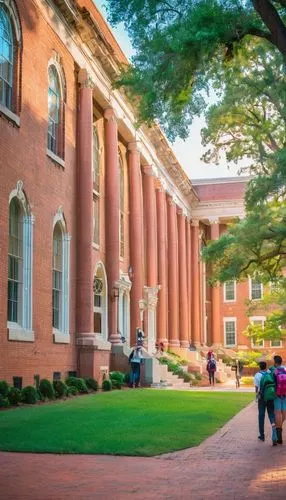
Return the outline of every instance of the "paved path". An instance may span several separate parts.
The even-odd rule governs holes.
[[[11,500],[89,500],[93,499],[114,500],[160,500],[207,500],[286,499],[286,445],[272,448],[269,433],[265,443],[258,442],[256,430],[257,409],[255,404],[251,404],[218,432],[198,447],[153,458],[139,458],[106,456],[48,455],[0,453],[0,499]]]

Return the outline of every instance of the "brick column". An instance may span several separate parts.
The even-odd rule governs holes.
[[[212,312],[211,321],[211,334],[212,344],[217,345],[221,345],[220,322],[221,319],[220,314],[220,286],[213,286],[211,289]],[[210,220],[211,228],[211,240],[217,240],[219,237],[219,223],[218,219]]]
[[[157,338],[159,342],[168,343],[168,335],[167,322],[168,312],[167,308],[168,304],[168,286],[167,263],[167,215],[166,194],[158,180],[156,187],[157,217],[157,237],[158,259],[158,283],[160,286],[158,297],[157,314]]]
[[[143,260],[144,256],[143,239],[143,204],[142,179],[140,165],[140,153],[138,149],[138,143],[128,143],[128,152],[129,189],[130,225],[130,264],[133,270],[133,276],[131,292],[131,306],[130,310],[131,318],[131,345],[135,343],[136,339],[136,328],[141,326],[142,322],[140,316],[139,301],[143,299],[144,277],[144,264]]]
[[[199,270],[200,266],[199,245],[199,221],[195,219],[192,223],[192,243],[191,241],[192,249],[192,310],[192,343],[196,346],[200,346],[201,342],[200,337],[201,339],[200,331],[201,327],[200,320],[200,281]]]
[[[143,166],[143,189],[144,211],[144,232],[146,244],[146,271],[147,287],[157,287],[158,258],[157,257],[157,212],[156,203],[155,182],[155,178],[152,170],[152,166]]]
[[[106,268],[108,284],[109,341],[113,343],[120,343],[121,339],[118,333],[118,299],[114,297],[114,289],[118,286],[119,276],[119,254],[120,250],[119,233],[119,185],[120,179],[118,161],[118,132],[116,119],[113,108],[107,108],[104,112],[105,151],[105,218],[106,222],[105,226],[106,234]]]
[[[191,304],[191,286],[192,282],[191,271],[192,267],[191,266],[192,253],[191,244],[191,226],[190,222],[188,218],[186,218],[186,242],[187,254],[186,258],[187,262],[187,278],[188,300],[188,335],[189,343],[191,342],[192,338],[191,317],[192,319],[191,309],[192,305]]]
[[[178,275],[178,244],[177,221],[177,208],[175,203],[172,198],[168,196],[167,199],[168,203],[167,205],[168,243],[168,321],[169,343],[169,347],[180,347],[179,334],[179,315],[178,306],[179,302]]]
[[[79,71],[79,81],[80,85],[79,96],[78,125],[78,171],[77,194],[77,246],[78,250],[77,259],[77,284],[76,288],[77,302],[76,310],[77,326],[77,333],[82,337],[93,336],[94,329],[93,322],[93,280],[92,257],[92,238],[93,204],[92,163],[92,145],[93,113],[92,90],[88,76],[85,70]]]
[[[179,306],[180,310],[179,317],[179,330],[180,346],[184,348],[189,347],[188,322],[188,304],[187,281],[187,270],[186,247],[186,231],[185,216],[182,210],[178,210],[178,253],[179,275]]]

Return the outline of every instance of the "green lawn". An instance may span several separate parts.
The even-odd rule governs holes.
[[[100,393],[76,398],[51,404],[19,408],[0,412],[0,449],[8,451],[96,454],[108,454],[150,456],[195,446],[212,434],[253,399],[253,395],[248,393],[218,393],[147,390],[114,391],[110,393]]]

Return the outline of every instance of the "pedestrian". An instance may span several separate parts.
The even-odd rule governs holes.
[[[215,380],[216,365],[216,361],[214,357],[211,357],[208,361],[207,365],[207,369],[209,376],[209,383],[214,386]]]
[[[235,364],[234,371],[235,369],[236,387],[237,388],[241,387],[240,386],[240,380],[242,375],[243,365],[241,361],[237,359],[236,358]]]
[[[214,358],[214,354],[212,350],[209,350],[207,354],[207,358],[208,362],[211,358]]]
[[[276,389],[276,397],[274,400],[274,404],[275,418],[277,433],[277,441],[279,445],[283,443],[282,435],[283,423],[286,418],[286,368],[282,364],[282,357],[276,354],[273,359],[274,361],[274,368],[275,366],[274,374]]]
[[[265,414],[267,409],[268,416],[272,429],[272,440],[273,446],[277,446],[277,434],[276,430],[274,409],[275,387],[275,383],[273,375],[271,370],[267,370],[267,365],[265,361],[261,361],[259,364],[260,371],[256,373],[254,377],[254,381],[256,396],[256,400],[258,404],[258,418],[259,434],[258,439],[263,442],[265,441],[265,433],[264,429],[265,423]]]
[[[140,378],[140,370],[141,364],[143,360],[142,347],[141,345],[136,345],[129,357],[129,362],[131,365],[131,386],[134,388],[139,386]]]

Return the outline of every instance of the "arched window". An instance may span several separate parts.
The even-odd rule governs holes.
[[[13,54],[14,50],[13,43],[13,36],[12,25],[11,20],[7,12],[4,7],[0,3],[0,104],[7,108],[11,110],[12,108],[13,82]]]
[[[32,276],[33,234],[33,219],[24,193],[22,189],[23,185],[22,181],[18,181],[17,188],[10,194],[9,215],[9,230],[8,253],[8,287],[7,308],[8,336],[9,340],[17,340],[30,341],[34,340],[34,335],[32,331]]]
[[[93,243],[99,246],[100,240],[100,167],[99,148],[99,144],[97,132],[95,125],[93,131],[93,190]]]
[[[105,340],[108,340],[108,305],[107,296],[108,298],[107,289],[107,279],[105,269],[103,264],[99,262],[96,267],[93,285],[94,299],[94,332],[99,335]]]
[[[52,323],[55,342],[68,343],[70,339],[69,332],[69,271],[70,249],[70,237],[67,233],[64,218],[60,208],[54,220],[53,241],[52,281]]]
[[[23,223],[20,205],[16,198],[13,198],[10,204],[9,215],[9,238],[8,261],[8,321],[11,322],[21,324],[22,322],[23,296]]]
[[[55,155],[63,159],[64,157],[64,106],[62,88],[59,73],[55,65],[51,64],[48,71],[49,84],[48,95],[48,142],[47,146],[49,151]]]
[[[124,233],[125,229],[124,224],[124,192],[125,188],[124,173],[124,166],[121,154],[119,152],[118,164],[119,162],[120,178],[120,191],[119,195],[120,209],[120,215],[119,213],[120,221],[120,257],[124,258],[124,245],[125,247],[124,238]]]

